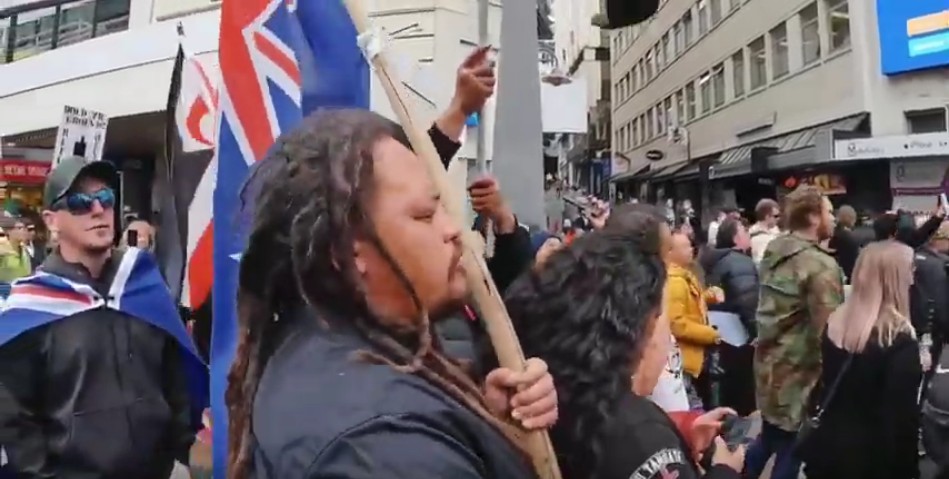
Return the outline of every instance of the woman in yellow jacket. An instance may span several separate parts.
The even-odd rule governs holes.
[[[703,372],[706,348],[720,342],[718,331],[708,324],[707,305],[723,301],[722,289],[715,287],[705,290],[691,268],[694,256],[691,241],[685,234],[677,233],[673,236],[673,248],[669,255],[668,274],[665,295],[665,312],[670,322],[671,330],[681,350],[684,371],[693,389],[703,389],[695,384]]]

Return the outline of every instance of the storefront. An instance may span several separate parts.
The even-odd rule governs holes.
[[[5,214],[12,216],[23,216],[36,219],[40,217],[43,206],[43,185],[50,168],[50,163],[23,159],[0,159],[0,203]]]
[[[845,161],[862,160],[874,160],[886,166],[887,189],[878,189],[877,196],[882,191],[887,191],[892,201],[885,209],[902,209],[918,212],[930,212],[935,207],[938,194],[947,191],[949,167],[949,135],[945,132],[846,140],[835,141],[834,154],[836,159]],[[861,182],[870,176],[868,172],[860,171]]]

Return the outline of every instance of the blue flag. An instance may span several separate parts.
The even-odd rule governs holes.
[[[214,452],[214,476],[223,479],[226,472],[227,414],[224,396],[227,386],[227,375],[234,358],[237,340],[236,296],[240,256],[244,248],[253,211],[253,198],[241,198],[242,187],[252,168],[265,157],[279,135],[290,130],[312,111],[326,107],[369,108],[370,69],[356,43],[356,31],[341,0],[223,0],[219,57],[223,84],[220,93],[220,118],[216,149],[217,181],[214,197],[214,256],[213,327],[211,349],[211,398],[213,435]]]

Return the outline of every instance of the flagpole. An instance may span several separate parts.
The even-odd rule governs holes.
[[[477,139],[476,150],[478,166],[479,171],[483,174],[489,173],[489,169],[487,155],[487,133],[486,108],[482,108],[478,115]],[[488,26],[489,4],[489,0],[478,0],[478,41],[480,46],[484,46],[490,43]],[[488,52],[489,57],[491,52]]]
[[[441,202],[459,227],[466,224],[460,196],[453,191],[452,185],[430,137],[426,134],[427,126],[419,124],[408,103],[406,91],[383,51],[385,42],[380,30],[371,28],[368,16],[360,0],[343,0],[358,34],[358,42],[381,83],[392,107],[406,133],[415,152],[426,162],[432,180],[441,195]],[[517,370],[524,370],[526,363],[523,352],[500,295],[488,271],[484,258],[480,253],[477,234],[466,228],[460,228],[468,233],[463,235],[464,251],[463,262],[469,286],[478,309],[484,321],[501,366]],[[524,436],[526,448],[540,479],[560,479],[561,475],[550,439],[546,431],[527,431]]]

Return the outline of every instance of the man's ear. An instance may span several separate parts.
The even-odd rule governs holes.
[[[56,215],[53,211],[47,210],[43,210],[42,217],[48,231],[58,233],[58,226],[56,220]]]
[[[368,268],[367,253],[368,243],[360,240],[355,240],[353,244],[354,265],[357,271],[361,275],[365,275]],[[334,264],[336,261],[334,258]]]

